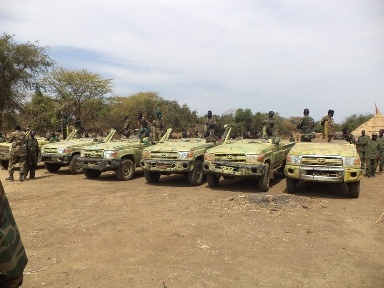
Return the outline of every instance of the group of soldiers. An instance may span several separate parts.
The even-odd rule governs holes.
[[[10,158],[9,162],[8,169],[9,176],[5,180],[14,181],[14,176],[13,176],[16,164],[19,163],[19,179],[21,182],[25,180],[28,174],[30,179],[34,179],[37,166],[38,162],[39,150],[39,145],[37,140],[35,137],[35,132],[30,130],[29,137],[27,137],[26,133],[22,130],[20,125],[16,123],[15,127],[15,131],[12,132],[10,138],[9,143],[11,143],[10,154]],[[6,141],[4,136],[4,142]]]

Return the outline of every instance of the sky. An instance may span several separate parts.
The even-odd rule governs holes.
[[[202,116],[212,109],[213,114],[220,115],[240,109],[251,109],[252,113],[274,111],[283,117],[302,116],[304,108],[308,108],[312,117],[318,120],[332,108],[335,112],[334,118],[337,124],[353,114],[375,114],[375,104],[384,114],[384,1],[379,0],[198,0],[44,0],[0,0],[0,33],[14,35],[15,41],[22,43],[29,41],[48,47],[48,54],[58,65],[71,70],[85,69],[109,79],[113,79],[114,95],[129,96],[136,92],[157,91],[162,98],[185,105]]]

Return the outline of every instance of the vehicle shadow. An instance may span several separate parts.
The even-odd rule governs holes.
[[[321,198],[336,199],[346,199],[344,198],[353,199],[349,195],[349,189],[347,184],[343,183],[333,183],[311,182],[299,181],[296,187],[296,191],[294,195],[309,197]],[[287,193],[285,188],[285,193]]]

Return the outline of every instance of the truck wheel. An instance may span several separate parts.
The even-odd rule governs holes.
[[[150,183],[156,183],[158,182],[161,175],[161,173],[157,172],[146,171],[145,169],[144,174],[144,176],[147,182]]]
[[[87,178],[91,179],[98,178],[101,174],[102,172],[98,170],[88,169],[83,169],[83,173]]]
[[[264,175],[259,177],[259,190],[263,192],[268,192],[269,190],[269,165],[267,162],[265,165],[265,173]]]
[[[291,194],[295,193],[296,189],[296,183],[297,183],[296,179],[288,178],[286,178],[286,187],[287,193]]]
[[[81,156],[79,155],[78,154],[73,156],[71,162],[69,164],[69,170],[70,174],[74,174],[72,175],[83,173],[83,169],[81,164],[77,159]]]
[[[9,165],[9,161],[7,160],[0,160],[0,164],[3,169],[7,169]]]
[[[212,188],[218,187],[219,185],[219,183],[220,177],[213,174],[209,174],[211,173],[207,174],[207,178],[208,186]]]
[[[61,167],[61,165],[55,163],[51,163],[45,162],[44,165],[46,169],[50,172],[55,172],[59,171],[59,170]]]
[[[354,198],[358,198],[359,197],[360,187],[360,181],[355,181],[357,182],[352,182],[348,184],[349,188],[349,196]]]
[[[132,179],[135,171],[135,166],[133,162],[129,159],[126,159],[121,162],[121,166],[116,170],[116,178],[121,181],[129,180]]]
[[[193,186],[197,186],[202,184],[204,176],[203,165],[202,161],[200,160],[196,160],[193,170],[188,173],[188,177],[189,183]]]

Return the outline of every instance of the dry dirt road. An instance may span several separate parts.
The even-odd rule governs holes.
[[[137,172],[134,180],[123,182],[117,181],[112,173],[103,173],[100,178],[89,180],[82,175],[69,175],[66,167],[56,173],[50,173],[40,166],[35,180],[6,182],[7,171],[1,170],[0,175],[19,227],[29,260],[26,268],[23,287],[157,287],[161,288],[210,287],[384,287],[384,221],[376,222],[384,211],[384,175],[362,180],[360,199],[349,199],[345,185],[302,185],[296,195],[285,194],[285,178],[274,178],[270,191],[266,193],[259,192],[256,183],[251,181],[227,180],[221,181],[219,188],[211,189],[205,184],[199,187],[190,187],[182,176],[162,176],[156,185],[147,184],[141,172]]]

